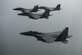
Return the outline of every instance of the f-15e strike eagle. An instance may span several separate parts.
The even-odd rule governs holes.
[[[12,10],[15,10],[25,12],[37,12],[38,10],[38,5],[36,5],[36,7],[35,5],[33,9],[28,9],[19,7]]]
[[[31,31],[19,33],[22,35],[31,36],[35,36],[33,37],[37,38],[38,41],[40,41],[48,43],[59,42],[63,42],[61,43],[67,44],[68,42],[67,38],[69,38],[73,36],[68,36],[68,29],[70,28],[66,27],[63,31],[53,32],[47,33],[43,33],[35,31]]]
[[[28,16],[29,18],[33,19],[37,20],[35,19],[40,19],[44,18],[48,19],[48,17],[52,15],[50,15],[50,10],[46,9],[44,13],[41,13],[37,14],[39,13],[27,12],[19,13],[18,15],[24,16]]]
[[[43,18],[48,19],[49,16],[51,16],[50,13],[50,11],[53,11],[60,10],[60,4],[58,4],[55,8],[51,8],[43,6],[38,7],[38,5],[34,6],[34,8],[32,9],[19,8],[12,9],[14,10],[21,11],[23,12],[18,14],[18,15],[25,16],[27,16],[31,19],[35,19],[33,20],[42,19]],[[46,11],[42,13],[35,13],[40,10],[39,9],[44,9]]]
[[[60,6],[61,8],[61,4],[59,4],[54,8],[44,6],[40,6],[39,9],[49,9],[51,11],[56,11],[61,9]]]

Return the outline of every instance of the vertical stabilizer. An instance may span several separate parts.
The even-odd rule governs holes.
[[[68,30],[69,28],[67,26],[57,38],[55,41],[62,41],[60,42],[66,41],[66,40],[68,36]]]

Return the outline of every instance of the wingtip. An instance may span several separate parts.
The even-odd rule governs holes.
[[[13,10],[17,10],[15,7]]]

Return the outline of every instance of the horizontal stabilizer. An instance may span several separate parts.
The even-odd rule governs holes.
[[[62,43],[67,44],[68,44],[68,40],[64,40],[66,41],[62,41]]]

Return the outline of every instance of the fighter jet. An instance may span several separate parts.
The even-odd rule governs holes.
[[[42,19],[43,18],[48,19],[48,17],[52,15],[50,15],[50,10],[49,9],[45,9],[45,12],[41,13],[28,12],[21,13],[17,14],[23,16],[28,16],[29,18],[37,20],[38,19]]]
[[[19,7],[12,10],[15,10],[25,12],[37,12],[38,10],[38,5],[36,5],[36,7],[35,5],[33,9],[28,9]]]
[[[54,32],[44,33],[35,31],[31,31],[25,32],[20,33],[21,35],[32,36],[36,38],[37,38],[38,41],[41,41],[47,43],[60,42],[65,43],[63,44],[67,44],[69,42],[65,39],[73,37],[70,35],[68,37],[68,27],[67,27],[62,31]]]
[[[51,11],[56,11],[62,9],[60,8],[61,4],[59,4],[54,8],[52,8],[44,6],[40,6],[39,9],[49,9]]]

